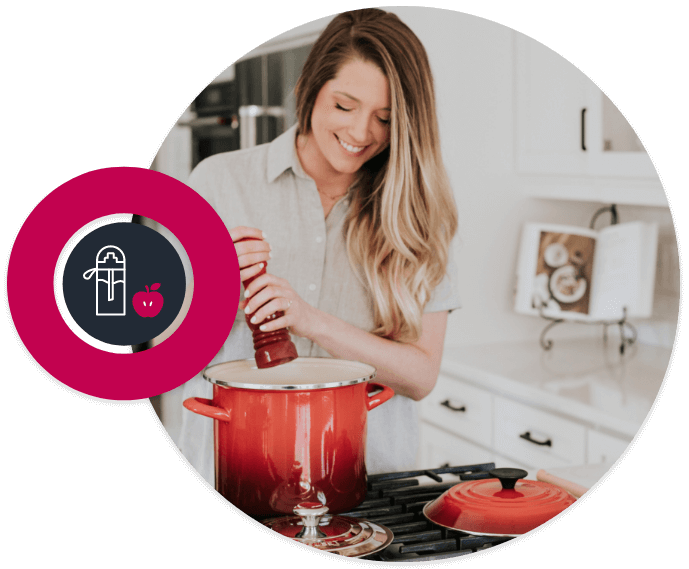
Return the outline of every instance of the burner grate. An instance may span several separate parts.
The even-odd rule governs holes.
[[[379,561],[434,561],[464,555],[509,541],[509,537],[476,536],[440,527],[427,520],[422,512],[424,506],[460,481],[490,478],[489,471],[495,468],[494,463],[472,465],[372,475],[368,477],[368,491],[366,500],[352,511],[342,515],[371,521],[388,527],[395,536],[391,545],[381,552],[368,556],[364,559]],[[448,474],[459,479],[448,480]]]

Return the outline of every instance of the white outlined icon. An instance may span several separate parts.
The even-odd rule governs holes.
[[[124,253],[119,247],[110,244],[100,249],[96,257],[96,267],[88,270],[83,274],[83,279],[90,280],[94,273],[96,274],[96,316],[126,316],[126,261]]]

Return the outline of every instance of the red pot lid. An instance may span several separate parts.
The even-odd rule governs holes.
[[[463,482],[452,487],[439,497],[424,507],[424,515],[431,521],[441,526],[465,532],[484,535],[518,536],[538,527],[563,511],[577,500],[564,490],[548,483],[523,479],[528,473],[524,470],[509,468],[499,468],[489,472],[496,478]]]

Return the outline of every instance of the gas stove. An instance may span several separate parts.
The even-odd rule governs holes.
[[[367,476],[368,491],[364,502],[355,509],[342,515],[372,521],[388,528],[394,533],[394,539],[387,548],[363,558],[368,560],[397,562],[433,561],[462,556],[506,542],[513,538],[476,536],[438,526],[426,519],[422,512],[424,506],[460,481],[490,478],[489,471],[495,468],[494,462],[481,464],[372,475]]]

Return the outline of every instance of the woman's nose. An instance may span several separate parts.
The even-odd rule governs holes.
[[[365,145],[368,140],[369,118],[362,114],[358,114],[354,119],[353,123],[350,128],[350,136],[354,139],[350,142],[355,145]]]

